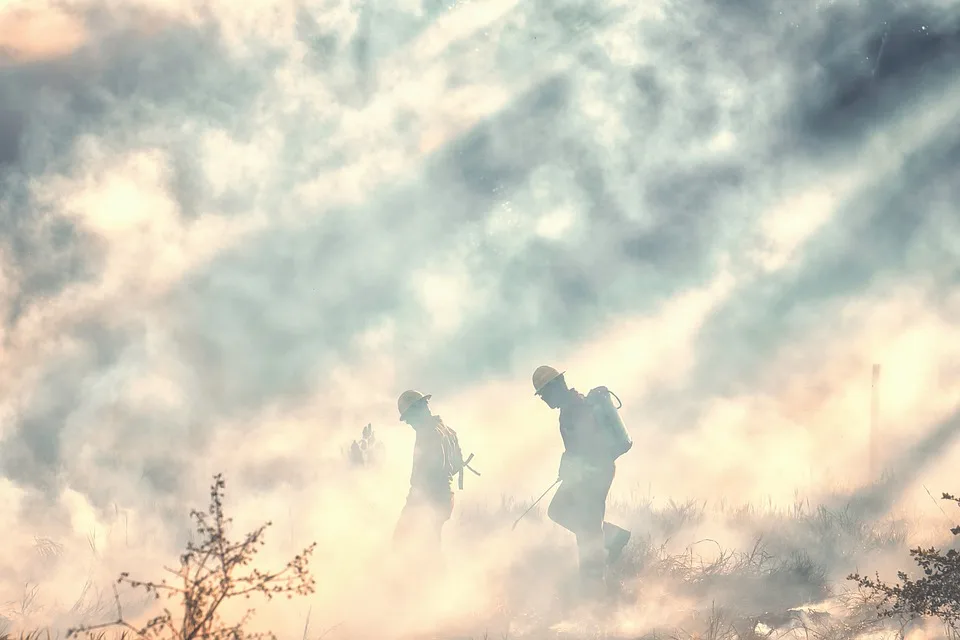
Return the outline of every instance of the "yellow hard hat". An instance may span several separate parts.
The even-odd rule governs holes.
[[[425,395],[415,390],[407,390],[400,395],[398,399],[398,409],[401,419],[408,410],[418,402],[429,400],[432,396],[430,395]]]
[[[535,395],[539,395],[545,386],[563,374],[554,368],[546,365],[542,365],[536,369],[532,376],[532,380],[535,391]]]

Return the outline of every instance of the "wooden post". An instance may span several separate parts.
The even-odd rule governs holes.
[[[879,416],[879,386],[880,372],[881,368],[879,364],[873,364],[872,370],[871,399],[870,431],[869,436],[869,451],[870,483],[880,480],[879,441],[879,428],[878,424]]]

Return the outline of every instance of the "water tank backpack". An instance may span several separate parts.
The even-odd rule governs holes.
[[[587,394],[586,399],[591,407],[600,436],[605,443],[608,451],[614,460],[626,453],[632,448],[633,442],[619,413],[622,403],[618,397],[605,386],[600,386],[593,389]],[[613,402],[614,398],[618,402],[615,406]]]

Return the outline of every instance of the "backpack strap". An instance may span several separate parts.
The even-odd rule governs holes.
[[[472,453],[465,459],[463,459],[458,438],[455,431],[444,423],[441,418],[438,421],[438,428],[445,439],[458,451],[461,461],[458,467],[453,470],[453,475],[458,475],[458,487],[461,491],[463,488],[464,468],[478,476],[482,475],[477,471],[469,466],[469,462],[475,457]]]
[[[469,466],[469,462],[474,458],[474,454],[471,453],[463,462],[458,472],[458,489],[463,490],[464,469],[467,469],[479,477],[481,474],[471,467]]]

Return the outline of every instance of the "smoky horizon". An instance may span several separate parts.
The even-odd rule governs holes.
[[[313,541],[317,593],[281,604],[256,604],[256,623],[286,638],[337,626],[342,638],[400,638],[458,626],[460,637],[504,630],[531,638],[563,621],[555,605],[577,563],[575,541],[544,515],[547,498],[513,529],[512,524],[555,479],[563,447],[556,413],[534,394],[533,371],[547,364],[583,395],[601,385],[615,392],[633,447],[618,460],[607,510],[633,532],[618,579],[643,591],[607,620],[632,638],[701,618],[715,600],[750,615],[833,599],[848,573],[903,568],[913,544],[950,545],[955,516],[939,496],[955,492],[960,406],[960,5],[957,1],[675,2],[463,0],[253,0],[242,6],[225,0],[35,0],[0,3],[0,505],[7,518],[0,558],[0,623],[64,629],[81,619],[112,617],[112,583],[121,572],[157,579],[193,537],[190,509],[204,510],[215,473],[226,479],[226,509],[238,534],[270,520],[262,562],[282,562]],[[418,597],[380,573],[417,576],[387,549],[409,488],[415,431],[398,419],[398,397],[409,388],[430,396],[430,409],[454,430],[480,476],[468,473],[443,534],[444,555],[457,576]],[[132,616],[149,611],[130,595]]]

